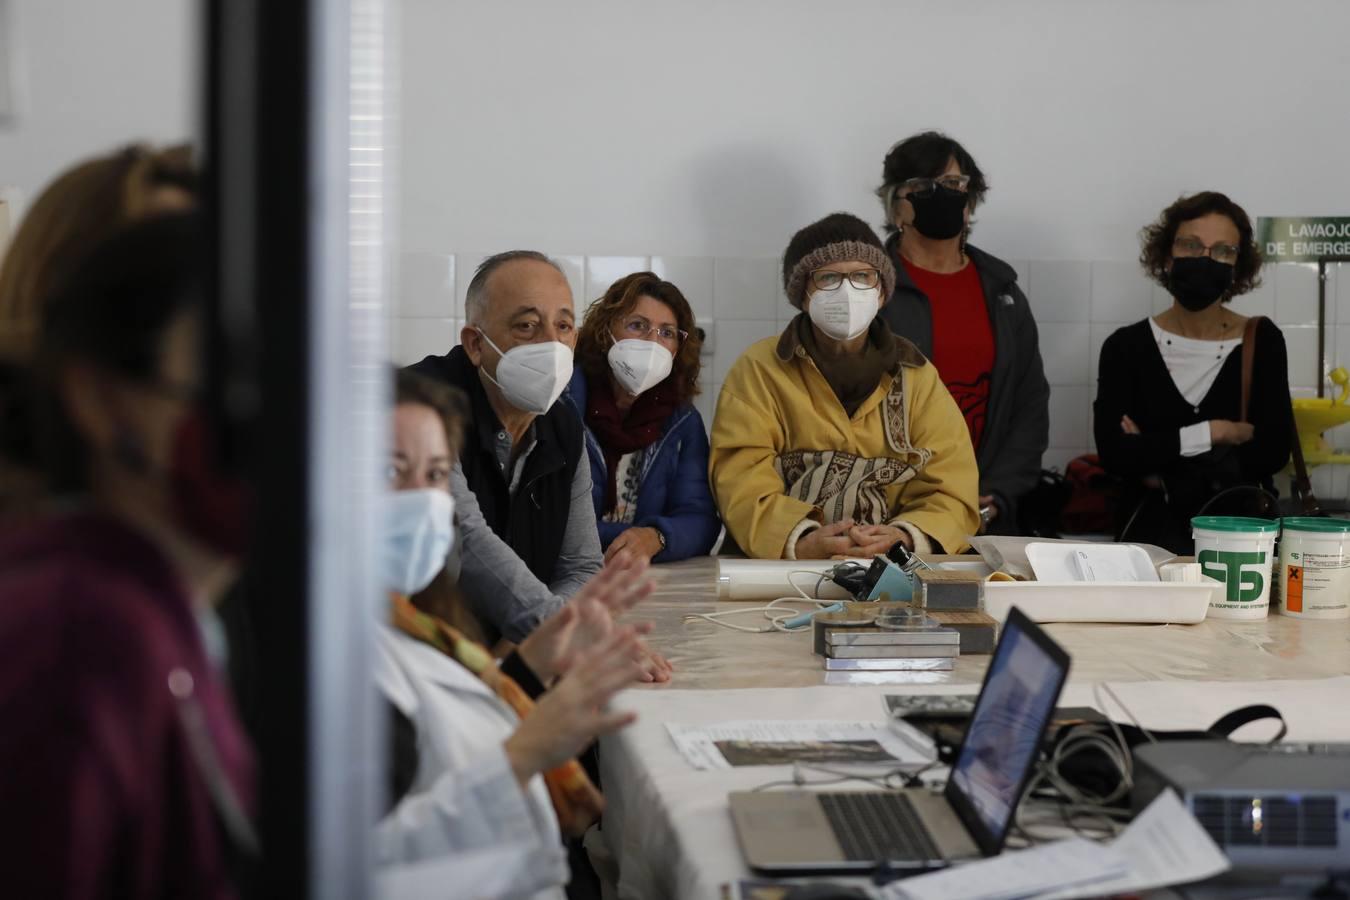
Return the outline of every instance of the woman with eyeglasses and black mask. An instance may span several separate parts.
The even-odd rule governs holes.
[[[1250,321],[1228,308],[1229,301],[1257,287],[1262,261],[1250,219],[1241,207],[1219,192],[1204,192],[1178,199],[1142,232],[1141,263],[1148,275],[1168,291],[1174,302],[1164,313],[1115,331],[1102,346],[1093,429],[1103,467],[1127,480],[1127,495],[1120,507],[1122,537],[1155,543],[1182,554],[1191,551],[1190,517],[1199,513],[1251,514],[1269,512],[1257,488],[1273,491],[1273,477],[1289,460],[1293,424],[1285,342],[1279,329],[1267,318]],[[1242,347],[1247,340],[1255,342],[1247,416],[1242,413]]]
[[[892,147],[883,164],[883,183],[877,191],[886,212],[887,252],[896,268],[896,289],[880,314],[896,333],[910,340],[930,359],[964,415],[979,467],[981,530],[996,533],[1017,533],[1017,502],[1038,483],[1042,456],[1048,444],[1048,386],[1043,369],[1037,329],[1028,301],[1017,285],[1015,271],[1007,263],[968,244],[972,213],[985,197],[989,183],[971,155],[954,139],[931,130],[908,138]]]

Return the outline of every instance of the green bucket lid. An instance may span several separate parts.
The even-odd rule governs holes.
[[[1279,529],[1279,522],[1272,520],[1256,518],[1225,516],[1200,516],[1192,518],[1191,523],[1193,528],[1232,533],[1276,533]]]
[[[1319,533],[1341,534],[1350,533],[1350,520],[1318,517],[1286,517],[1281,520],[1283,528],[1288,531]]]

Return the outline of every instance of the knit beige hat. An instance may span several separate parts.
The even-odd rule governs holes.
[[[798,231],[790,241],[783,260],[783,283],[789,302],[798,309],[802,308],[806,294],[807,281],[812,271],[832,263],[856,261],[871,265],[880,272],[882,299],[888,301],[894,289],[896,278],[894,266],[875,232],[862,219],[847,213],[835,213]]]

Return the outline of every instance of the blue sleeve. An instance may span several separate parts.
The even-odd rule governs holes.
[[[648,518],[634,524],[658,528],[666,538],[666,549],[653,558],[653,562],[671,562],[708,554],[716,540],[721,526],[708,481],[709,444],[701,416],[694,409],[680,426],[680,451],[673,482],[668,491],[668,504],[662,515]]]
[[[598,520],[597,524],[602,550],[607,550],[612,542],[621,534],[629,528],[633,527],[632,523],[622,522],[610,522]]]

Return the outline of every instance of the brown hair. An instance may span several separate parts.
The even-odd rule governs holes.
[[[23,363],[31,358],[37,347],[43,306],[58,283],[89,250],[130,222],[156,212],[155,194],[160,188],[175,187],[195,196],[198,181],[187,145],[155,151],[144,145],[132,145],[112,154],[82,162],[53,180],[34,201],[13,237],[0,267],[0,354]]]
[[[1142,248],[1139,260],[1147,275],[1163,287],[1167,287],[1168,265],[1172,259],[1172,249],[1180,224],[1212,214],[1220,214],[1230,219],[1239,231],[1239,255],[1234,267],[1233,282],[1222,302],[1228,302],[1233,298],[1249,292],[1260,284],[1260,270],[1263,262],[1260,248],[1254,239],[1252,222],[1243,208],[1222,193],[1206,191],[1189,196],[1183,196],[1164,210],[1155,222],[1145,227],[1141,232]]]
[[[662,280],[652,272],[637,272],[621,278],[609,287],[603,296],[592,303],[578,332],[575,357],[585,374],[592,379],[607,377],[609,370],[607,354],[614,341],[611,331],[613,323],[632,312],[641,296],[648,296],[668,306],[675,314],[677,327],[688,335],[676,352],[670,379],[675,389],[675,401],[680,404],[686,403],[699,393],[698,381],[702,340],[697,328],[693,312],[683,294],[673,283]]]
[[[458,457],[465,426],[469,418],[467,396],[459,389],[406,370],[394,370],[395,405],[409,404],[426,406],[436,413],[444,429],[451,458]],[[454,579],[443,568],[428,586],[409,599],[417,608],[446,622],[480,644],[484,642],[484,630],[469,608]]]
[[[407,370],[397,368],[394,372],[395,405],[409,404],[426,406],[435,411],[442,422],[451,458],[458,457],[462,441],[462,437],[469,415],[466,395],[460,389]]]

